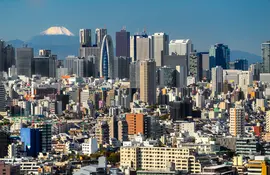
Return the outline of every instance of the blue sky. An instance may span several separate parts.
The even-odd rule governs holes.
[[[44,30],[52,26],[64,26],[76,35],[80,28],[89,28],[93,29],[106,26],[108,33],[114,37],[115,32],[119,30],[124,26],[132,33],[146,29],[149,34],[156,32],[165,32],[169,34],[171,39],[177,39],[188,38],[192,39],[196,49],[200,51],[204,51],[208,49],[211,44],[220,43],[228,44],[232,50],[241,50],[260,55],[260,45],[262,41],[270,40],[270,27],[269,18],[270,0],[0,0],[0,14],[1,18],[0,37],[5,40],[19,39],[23,40],[27,40]]]

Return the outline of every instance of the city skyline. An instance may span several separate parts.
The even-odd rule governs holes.
[[[211,0],[207,3],[197,0],[172,2],[167,4],[159,3],[159,1],[151,2],[136,1],[136,4],[132,1],[128,2],[122,0],[111,2],[106,0],[101,2],[96,1],[92,2],[84,2],[82,7],[82,1],[75,2],[58,0],[60,1],[42,0],[37,1],[29,0],[24,1],[1,1],[0,6],[6,6],[1,10],[0,15],[8,14],[10,15],[2,21],[6,23],[5,27],[0,29],[0,38],[7,41],[17,39],[26,41],[43,31],[52,26],[64,26],[77,36],[80,28],[90,28],[93,30],[96,28],[107,28],[114,41],[116,31],[120,31],[123,26],[126,26],[127,30],[132,34],[145,29],[150,34],[157,32],[166,32],[170,37],[170,39],[192,39],[197,50],[204,51],[209,49],[210,45],[218,43],[224,43],[230,46],[234,50],[240,50],[261,55],[260,44],[268,39],[267,35],[270,28],[270,24],[264,23],[270,3],[268,0],[262,0],[260,4],[250,0],[244,2],[240,0],[236,2],[218,2]],[[139,11],[133,10],[136,5],[144,3],[139,6]],[[106,12],[98,13],[101,8]],[[46,13],[49,7],[52,13]],[[115,8],[111,14],[109,8]],[[17,22],[11,23],[7,21],[15,21]],[[74,13],[67,13],[72,10]],[[23,12],[22,16],[18,11]],[[163,13],[159,13],[162,9]],[[189,12],[192,8],[192,13]],[[61,6],[65,8],[58,8]],[[80,12],[76,9],[80,9]]]

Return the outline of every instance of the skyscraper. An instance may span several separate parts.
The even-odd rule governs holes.
[[[156,34],[152,35],[152,43],[153,54],[151,58],[155,59],[157,68],[158,67],[160,67],[164,64],[162,64],[162,59],[164,55],[168,55],[169,51],[169,36],[167,34],[163,33],[154,33]]]
[[[64,67],[68,69],[68,74],[71,75],[74,73],[73,68],[75,58],[76,59],[78,58],[72,55],[69,55],[69,57],[68,55],[64,61]]]
[[[91,35],[91,29],[80,29],[80,33],[79,31],[80,37],[80,46],[83,47],[91,47],[91,40],[92,42]]]
[[[140,88],[140,62],[138,61],[133,61],[135,62],[131,62],[130,65],[129,71],[130,71],[129,75],[130,75],[129,79],[130,83],[130,88]]]
[[[182,88],[186,86],[187,84],[187,73],[186,68],[187,67],[178,65],[177,67],[176,65],[176,87],[178,88]]]
[[[46,77],[56,77],[56,64],[57,56],[55,55],[51,55],[51,51],[49,50],[41,50],[39,51],[40,55],[38,57],[34,57],[32,64],[33,64],[32,74],[35,74],[40,75]]]
[[[101,47],[104,36],[107,35],[107,29],[103,28],[97,28],[95,31],[96,37],[96,41],[95,39],[96,43],[95,41],[96,46]]]
[[[169,44],[169,55],[185,55],[187,59],[187,68],[189,68],[188,58],[189,58],[191,52],[193,52],[193,45],[191,40],[189,39],[182,39],[180,40],[171,40]]]
[[[202,54],[200,53],[195,52],[191,52],[190,54],[189,61],[189,71],[190,75],[191,75],[196,78],[196,81],[200,81],[202,78]]]
[[[1,80],[0,85],[0,112],[5,112],[6,100],[6,93],[4,85]]]
[[[161,88],[168,87],[173,88],[171,87],[176,87],[176,72],[175,68],[168,67],[164,66],[165,67],[160,67],[157,72],[158,72],[158,79],[157,77],[159,87]]]
[[[29,128],[21,128],[20,133],[21,141],[24,142],[24,151],[26,151],[27,155],[27,156],[31,156],[36,157],[39,152],[41,151],[41,147],[40,143],[41,139],[41,135],[39,129]]]
[[[16,61],[17,73],[19,75],[24,75],[28,77],[31,77],[32,72],[31,71],[32,65],[32,61],[34,56],[34,52],[33,48],[24,47],[22,48],[18,48],[16,49],[17,55]]]
[[[140,62],[140,100],[149,104],[152,105],[156,103],[156,64],[154,60],[145,60]]]
[[[4,69],[4,71],[6,71],[7,73],[8,69],[8,68],[12,67],[13,64],[15,67],[16,63],[15,56],[15,51],[14,47],[10,46],[12,45],[8,45],[5,47],[4,54],[5,52],[6,61]]]
[[[236,106],[235,108],[230,108],[230,134],[233,136],[238,136],[238,135],[240,136],[244,134],[244,130],[245,116],[244,108],[240,106]]]
[[[129,57],[125,57],[121,56],[119,57],[115,57],[114,62],[114,73],[115,73],[114,77],[117,78],[121,79],[126,78],[128,79],[129,77],[129,64],[130,66],[131,58]]]
[[[6,61],[4,51],[5,46],[5,42],[2,40],[0,40],[0,71],[4,71],[4,69]]]
[[[130,32],[128,32],[124,29],[123,28],[120,32],[116,32],[116,57],[124,56],[125,57],[130,57]]]
[[[270,41],[266,41],[266,42],[261,44],[262,53],[263,63],[263,72],[266,73],[270,73]]]
[[[212,46],[211,47],[209,51],[209,57],[210,65],[210,69],[216,66],[220,66],[224,69],[228,69],[229,68],[230,56],[230,50],[227,45],[221,44],[217,44]]]
[[[223,86],[223,68],[219,66],[215,66],[217,67],[212,68],[212,93],[216,95],[220,94],[222,92]]]
[[[152,44],[151,37],[137,36],[136,41],[136,60],[144,60],[152,58],[151,55],[152,49],[151,51],[152,46],[151,46]]]
[[[148,36],[145,32],[141,34],[137,34],[133,36],[130,36],[130,57],[131,57],[133,62],[137,60],[137,37],[142,38],[140,37],[147,38],[148,38]]]
[[[114,55],[113,51],[114,49],[112,39],[110,35],[105,35],[103,39],[101,48],[100,63],[100,77],[106,77],[113,78],[114,74]]]
[[[73,73],[80,77],[84,77],[84,59],[78,58],[74,60],[73,67]]]

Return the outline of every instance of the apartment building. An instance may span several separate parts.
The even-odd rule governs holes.
[[[201,173],[201,164],[197,162],[195,157],[193,154],[195,150],[184,148],[177,148],[155,147],[121,147],[120,152],[120,164],[122,168],[133,168],[136,170],[140,170],[140,169],[152,171],[166,171],[168,163],[173,163],[175,167],[175,170],[183,170],[187,172],[194,173]]]

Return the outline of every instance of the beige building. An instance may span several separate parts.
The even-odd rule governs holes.
[[[270,111],[267,111],[266,114],[266,120],[265,118],[266,122],[266,130],[269,134],[270,132]]]
[[[152,105],[156,103],[156,64],[154,60],[146,60],[140,62],[140,100],[149,104]]]
[[[166,171],[168,163],[174,163],[176,170],[184,170],[188,172],[195,173],[201,173],[201,164],[197,162],[195,156],[191,155],[194,151],[190,149],[184,148],[177,148],[155,147],[121,147],[120,152],[120,164],[122,168],[133,168],[136,170],[140,169],[152,171]]]
[[[245,115],[244,108],[239,106],[234,107],[236,108],[231,108],[230,111],[230,133],[232,136],[243,135],[244,133],[244,129]]]
[[[151,38],[149,37],[145,37],[147,38],[143,37],[137,36],[136,41],[136,48],[137,48],[136,50],[137,60],[141,60],[141,61],[151,58]]]

